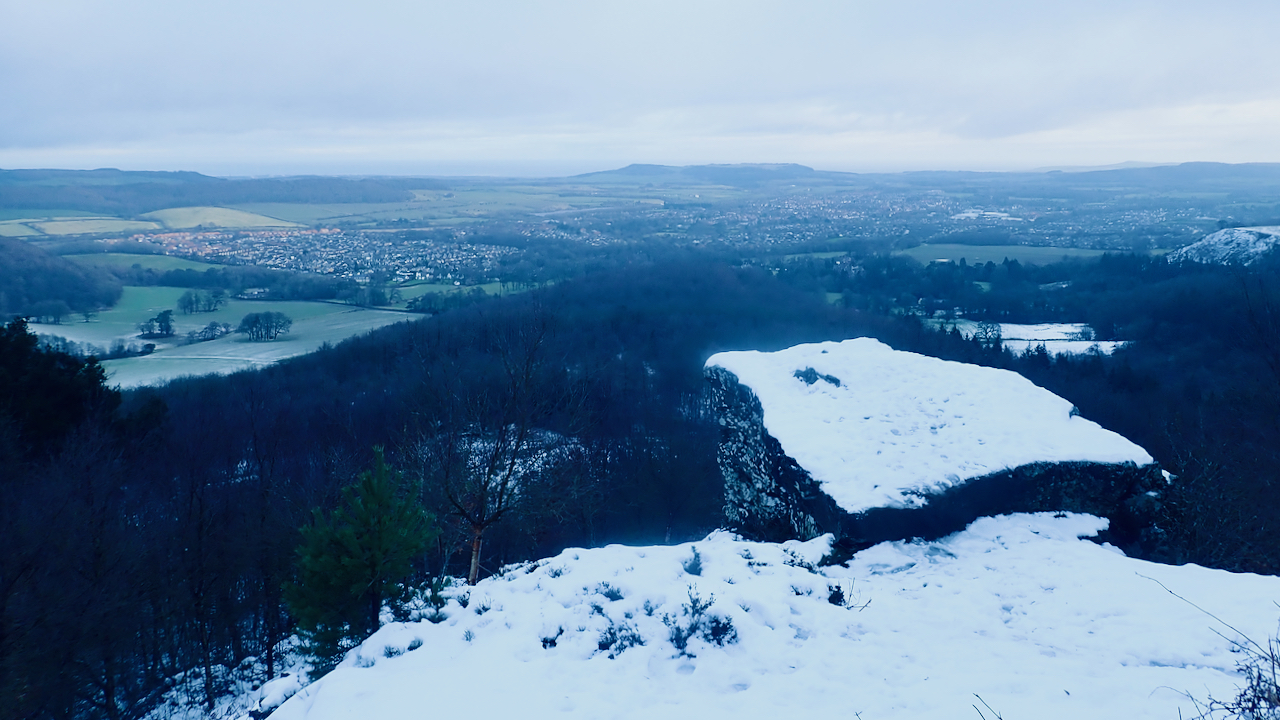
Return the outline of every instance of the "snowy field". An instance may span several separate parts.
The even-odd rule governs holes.
[[[1167,720],[1196,714],[1188,696],[1230,698],[1237,684],[1235,632],[1172,594],[1163,585],[1260,642],[1276,632],[1280,578],[1146,563],[1078,537],[1096,533],[1106,522],[1090,516],[1038,514],[981,519],[964,532],[930,543],[887,543],[862,551],[845,567],[814,568],[830,538],[777,545],[739,541],[724,532],[681,546],[574,549],[455,591],[438,622],[389,623],[352,653],[338,669],[294,695],[270,717],[275,720],[436,717],[714,718],[860,718],[867,720],[976,718],[977,697],[1010,720],[1108,718]],[[257,692],[277,698],[298,685],[289,678]],[[672,641],[691,633],[683,652]],[[696,598],[700,617],[690,617],[691,597]]]
[[[1051,355],[1082,354],[1096,351],[1108,355],[1125,343],[1121,341],[1100,341],[1078,339],[1092,335],[1091,327],[1083,323],[1061,323],[1025,324],[999,323],[1003,346],[1018,355],[1042,344]],[[960,319],[946,325],[953,325],[967,338],[972,338],[979,325],[978,321]],[[941,328],[942,322],[935,325]]]
[[[842,508],[852,513],[879,506],[904,507],[920,505],[917,492],[934,492],[971,478],[1033,462],[1085,461],[1146,464],[1154,461],[1146,451],[1124,438],[1072,413],[1072,404],[1010,371],[953,362],[894,350],[871,338],[803,345],[772,353],[753,351],[719,353],[706,362],[732,372],[762,402],[764,427]],[[840,383],[821,378],[810,384],[795,375],[809,368]]]
[[[419,316],[387,311],[342,308],[339,312],[296,320],[289,333],[274,341],[252,342],[242,335],[234,334],[212,341],[167,348],[150,355],[106,361],[102,364],[108,375],[108,384],[126,389],[141,386],[159,384],[182,376],[232,373],[241,370],[269,365],[288,358],[312,352],[326,343],[336,344],[346,339],[392,323],[415,319]]]

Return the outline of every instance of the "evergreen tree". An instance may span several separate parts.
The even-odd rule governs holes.
[[[298,580],[286,588],[285,598],[307,641],[316,669],[322,672],[336,664],[345,652],[378,629],[380,612],[384,602],[401,602],[403,594],[402,582],[411,575],[413,559],[420,556],[438,533],[433,519],[424,510],[414,494],[404,492],[403,476],[386,465],[381,447],[375,449],[374,468],[361,474],[356,483],[344,489],[342,506],[327,515],[316,509],[311,522],[301,529],[302,542],[298,549]]]

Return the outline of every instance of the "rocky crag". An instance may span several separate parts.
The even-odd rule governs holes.
[[[712,361],[706,369],[722,431],[718,460],[725,480],[725,515],[733,528],[749,538],[772,541],[811,538],[827,532],[835,534],[838,547],[849,553],[885,541],[916,538],[933,540],[961,530],[977,518],[1019,512],[1061,511],[1086,513],[1110,519],[1110,528],[1100,537],[1129,553],[1144,556],[1159,545],[1161,533],[1156,522],[1160,509],[1160,494],[1169,481],[1154,462],[1053,459],[1018,463],[996,470],[903,491],[906,501],[867,507],[838,502],[820,480],[793,458],[766,427],[764,406],[756,392],[731,371]],[[839,383],[839,378],[808,367],[794,371],[795,380],[811,387],[816,382]],[[829,442],[849,442],[848,438],[832,437]]]

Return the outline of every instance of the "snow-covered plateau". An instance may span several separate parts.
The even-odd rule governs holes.
[[[1236,673],[1238,631],[1260,641],[1275,633],[1280,578],[1146,563],[1080,537],[1091,535],[1106,523],[1088,515],[1038,514],[979,519],[965,531],[935,542],[888,542],[860,552],[845,566],[817,567],[832,539],[774,544],[746,542],[724,533],[679,546],[572,549],[539,563],[512,567],[472,588],[457,588],[438,622],[389,623],[349,654],[339,668],[298,692],[271,715],[272,720],[434,717],[729,718],[835,717],[883,720],[977,717],[974,707],[990,707],[1008,719],[1194,717],[1193,698],[1231,698],[1242,678]]]
[[[1146,451],[1121,436],[1075,414],[1072,404],[1013,372],[949,361],[894,349],[871,338],[801,345],[777,352],[740,351],[715,354],[706,365],[728,371],[760,401],[764,428],[845,512],[856,513],[872,508],[920,506],[925,496],[977,477],[1033,463],[1085,462],[1146,465],[1154,461]]]
[[[1243,228],[1228,228],[1212,233],[1199,241],[1170,253],[1166,256],[1168,261],[1173,263],[1190,262],[1211,264],[1249,265],[1269,254],[1280,244],[1280,226],[1259,226]]]

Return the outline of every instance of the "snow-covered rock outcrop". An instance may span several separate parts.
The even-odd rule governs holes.
[[[707,377],[712,384],[723,432],[719,458],[726,483],[726,511],[731,523],[746,534],[763,539],[809,538],[829,531],[859,547],[887,540],[915,537],[934,538],[960,530],[977,517],[1020,511],[1068,510],[1109,516],[1124,542],[1134,542],[1164,482],[1150,455],[1132,442],[1077,415],[1070,403],[1014,373],[897,351],[871,338],[798,346],[772,354],[752,351],[719,353],[707,360]]]
[[[1280,243],[1280,227],[1270,226],[1260,226],[1245,228],[1228,228],[1213,233],[1199,241],[1170,253],[1166,256],[1168,261],[1173,263],[1194,262],[1209,264],[1251,265],[1270,254]]]
[[[859,553],[845,566],[815,567],[830,547],[830,537],[780,544],[745,542],[723,533],[681,546],[572,549],[539,563],[515,567],[472,588],[457,588],[439,620],[388,624],[351,653],[338,669],[289,698],[270,720],[439,717],[610,718],[622,720],[817,717],[929,720],[974,717],[975,694],[1005,717],[1047,720],[1091,718],[1164,719],[1197,716],[1187,695],[1232,697],[1241,677],[1235,672],[1237,629],[1261,641],[1274,631],[1280,579],[1142,562],[1078,537],[1091,535],[1107,523],[1094,517],[1042,514],[982,519],[960,534],[933,543],[886,543]],[[691,628],[694,601],[707,627],[720,627],[722,643],[699,631],[680,648],[680,633]],[[1162,585],[1215,614],[1229,628],[1166,591]]]

